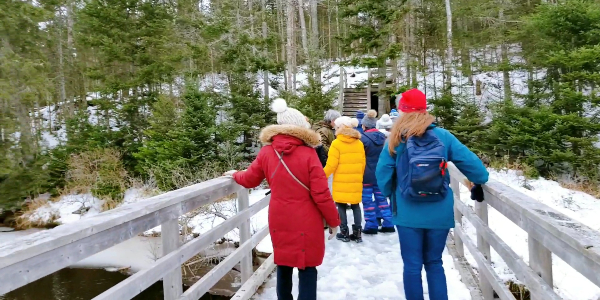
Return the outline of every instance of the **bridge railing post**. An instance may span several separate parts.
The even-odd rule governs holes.
[[[545,247],[537,240],[530,234],[528,236],[529,262],[529,265],[533,271],[537,273],[550,287],[553,287],[552,255],[552,252]],[[531,299],[534,300],[542,300],[539,295],[534,295],[532,292]]]
[[[451,177],[451,187],[453,191],[454,201],[461,201],[460,194],[460,186],[459,181],[455,178]],[[455,233],[453,236],[456,249],[457,253],[460,257],[464,257],[464,247],[463,243],[458,234]],[[462,218],[463,216],[455,203],[454,208],[454,215],[455,223],[462,224]]]
[[[251,276],[253,272],[252,255],[252,249],[241,259],[240,263],[241,281],[243,285]],[[238,213],[248,208],[249,206],[249,189],[241,189],[237,194],[237,203]],[[242,222],[239,228],[240,241],[240,245],[244,244],[244,243],[252,238],[250,224],[250,217],[248,219]]]
[[[480,230],[477,230],[477,246],[479,250],[487,260],[491,263],[491,251],[489,243],[486,242]],[[494,300],[494,291],[490,282],[483,275],[480,279],[480,285],[482,293],[484,300]],[[477,216],[482,220],[485,225],[488,225],[488,206],[486,202],[475,202],[475,211]]]
[[[178,219],[177,217],[162,224],[161,225],[162,254],[164,256],[171,252],[176,250],[180,247],[181,243]],[[176,267],[177,268],[165,274],[163,280],[164,300],[174,300],[179,298],[183,292],[183,287],[181,266]]]

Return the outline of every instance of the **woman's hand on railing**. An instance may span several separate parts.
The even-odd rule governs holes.
[[[336,235],[338,231],[338,227],[331,228],[330,226],[329,230],[330,236],[329,234],[328,240],[332,240]]]
[[[471,188],[471,199],[476,201],[481,202],[484,200],[484,195],[482,187],[480,184],[474,184]]]
[[[231,177],[229,178],[233,177],[234,174],[238,172],[237,170],[230,170],[226,172],[221,176],[226,177]]]

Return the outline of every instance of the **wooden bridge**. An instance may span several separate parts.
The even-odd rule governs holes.
[[[9,243],[0,244],[0,296],[131,238],[158,225],[162,225],[163,256],[151,266],[142,270],[93,299],[131,299],[157,281],[163,280],[164,299],[199,299],[229,271],[238,265],[241,272],[242,285],[232,299],[250,299],[275,268],[272,255],[255,272],[252,265],[252,250],[268,233],[268,228],[264,227],[251,236],[250,217],[269,205],[270,195],[249,207],[249,192],[227,178],[218,178],[157,196],[142,202],[126,205],[68,225],[29,235]],[[451,184],[454,191],[456,227],[448,243],[464,284],[469,288],[472,299],[490,299],[517,300],[491,266],[491,247],[503,259],[517,278],[531,293],[533,300],[560,299],[553,287],[552,259],[554,254],[595,284],[600,286],[600,233],[509,187],[493,180],[484,186],[485,202],[474,204],[474,210],[460,200],[460,185],[467,183],[464,176],[451,164]],[[181,215],[237,192],[238,213],[199,237],[182,244],[179,229],[178,219]],[[240,244],[238,248],[187,290],[183,292],[181,265],[235,228],[239,228]],[[488,207],[489,205],[528,233],[529,265],[488,226]],[[462,227],[466,221],[477,229],[476,242],[470,239]],[[476,260],[477,266],[469,266],[465,258],[464,246]],[[392,298],[404,299],[402,295],[388,295]]]

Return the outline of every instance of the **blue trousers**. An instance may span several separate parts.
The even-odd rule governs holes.
[[[397,226],[397,229],[400,241],[401,254],[404,265],[404,269],[403,273],[405,296],[407,300],[424,300],[421,272],[423,267],[425,267],[430,300],[448,300],[447,285],[442,260],[442,254],[449,231],[449,229],[425,229]]]
[[[390,205],[386,197],[381,192],[377,185],[364,184],[363,186],[362,199],[365,222],[365,226],[364,230],[377,230],[379,225],[377,219],[382,218],[383,220],[382,227],[393,227]],[[373,201],[373,194],[375,199]]]
[[[307,267],[303,270],[299,270],[299,291],[298,300],[317,300],[317,277],[318,273],[316,267]],[[292,288],[293,284],[292,280],[294,267],[278,266],[277,267],[277,286],[276,288],[278,300],[294,300],[292,293]]]

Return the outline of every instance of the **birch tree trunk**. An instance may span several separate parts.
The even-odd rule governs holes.
[[[305,57],[305,61],[309,61],[309,55],[308,42],[306,25],[303,4],[303,0],[297,0],[298,8],[299,19],[301,31],[301,37],[302,43],[303,53]]]
[[[315,79],[319,82],[321,82],[320,50],[319,43],[319,34],[318,17],[318,13],[317,0],[309,0],[310,10],[311,29],[310,42],[310,51],[309,53],[311,57],[310,59],[313,63],[312,67],[315,74]]]
[[[287,0],[287,14],[287,31],[286,42],[287,62],[287,79],[288,89],[292,94],[296,94],[294,80],[295,63],[294,65],[296,52],[294,48],[294,17],[295,13],[293,0]]]
[[[62,11],[59,15],[60,21],[60,25],[58,29],[58,36],[57,51],[59,63],[58,69],[59,73],[59,85],[60,101],[62,104],[71,108],[71,106],[66,103],[67,98],[66,91],[66,87],[64,69],[64,58],[63,54],[62,33],[61,35],[63,22],[62,19]],[[71,111],[67,112],[70,116]]]
[[[261,0],[262,16],[262,36],[264,40],[267,40],[268,36],[268,30],[266,16],[267,18],[267,13],[266,0]],[[263,78],[264,98],[265,102],[269,103],[269,78],[268,76],[269,74],[267,70],[263,70]],[[267,57],[268,53],[268,49],[266,45],[264,48],[264,56]]]
[[[340,31],[339,12],[339,1],[341,0],[336,0],[336,8],[335,12],[336,20],[336,36],[340,36]],[[341,59],[343,55],[342,53],[343,53],[339,42],[336,41],[337,55],[338,58]]]
[[[333,59],[332,47],[331,30],[331,23],[332,25],[331,18],[331,0],[328,0],[327,12],[328,16],[328,27],[327,25],[328,31],[328,47],[329,53],[328,57],[329,59]]]
[[[451,4],[450,0],[445,0],[447,31],[446,37],[447,41],[446,67],[446,75],[445,73],[446,80],[444,89],[451,93],[451,82],[453,71],[452,73],[453,56],[452,33],[452,15]]]
[[[499,17],[501,24],[502,38],[501,49],[501,57],[503,68],[503,83],[504,101],[512,101],[512,90],[510,80],[510,74],[507,68],[509,62],[508,57],[508,48],[506,44],[505,31],[504,33],[505,27],[505,22],[506,22],[504,14],[504,4],[505,4],[503,0],[500,1]]]

